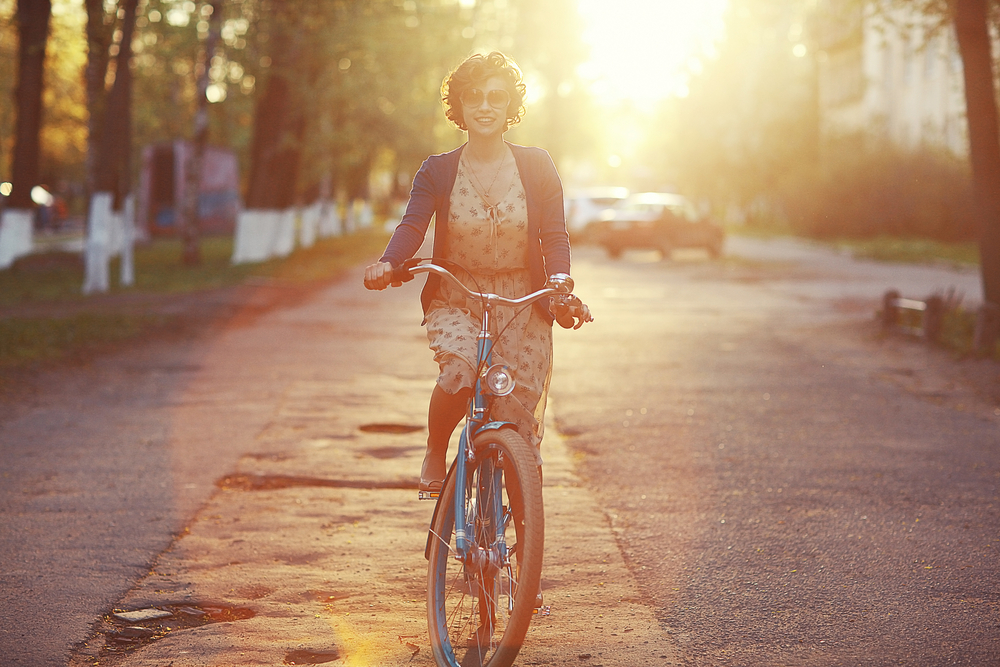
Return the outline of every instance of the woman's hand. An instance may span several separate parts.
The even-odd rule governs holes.
[[[573,295],[553,297],[550,307],[550,311],[554,316],[559,325],[567,329],[571,328],[575,330],[580,328],[584,323],[594,321],[588,306],[582,302],[579,298]]]
[[[393,269],[391,264],[387,262],[377,262],[366,267],[364,278],[364,286],[370,290],[383,290],[391,285],[395,287],[401,286],[401,282],[395,282],[391,281]]]

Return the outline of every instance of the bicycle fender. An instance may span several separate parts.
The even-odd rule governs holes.
[[[493,421],[486,424],[481,427],[476,431],[476,435],[477,435],[486,431],[494,430],[498,430],[502,428],[508,427],[516,430],[517,426],[512,423],[508,422]]]

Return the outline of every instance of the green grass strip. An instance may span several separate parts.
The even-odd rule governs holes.
[[[47,256],[33,256],[0,273],[0,306],[11,308],[15,315],[0,320],[0,367],[14,367],[52,360],[134,338],[149,330],[169,325],[171,318],[158,314],[129,312],[127,305],[113,303],[115,294],[169,294],[190,293],[241,284],[251,280],[266,280],[288,285],[306,285],[334,279],[352,266],[376,259],[386,245],[387,235],[381,232],[367,231],[342,237],[321,239],[312,247],[297,250],[287,257],[255,264],[231,265],[232,238],[203,238],[200,244],[202,260],[199,266],[187,267],[181,263],[181,245],[178,239],[160,239],[135,249],[135,285],[127,288],[117,285],[118,261],[112,263],[110,297],[101,297],[102,309],[65,316],[57,314],[46,317],[20,317],[15,313],[19,305],[47,304],[47,310],[58,313],[59,304],[69,304],[77,312],[89,297],[82,296],[83,270],[79,256],[67,253],[52,253]],[[148,310],[148,298],[143,308]]]
[[[837,247],[849,250],[853,256],[889,262],[924,264],[943,263],[958,267],[974,267],[979,265],[979,253],[978,244],[974,242],[962,242],[948,243],[927,239],[884,237],[869,239],[841,239],[834,242]]]
[[[36,362],[54,360],[73,352],[130,339],[152,328],[166,325],[171,320],[164,316],[144,314],[138,315],[119,313],[81,313],[72,316],[59,318],[33,318],[29,319],[13,318],[0,320],[0,366],[21,366]]]

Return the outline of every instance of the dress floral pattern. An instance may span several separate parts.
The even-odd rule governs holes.
[[[528,225],[525,191],[516,169],[507,191],[494,206],[490,206],[476,188],[471,171],[462,159],[451,194],[448,239],[445,257],[468,270],[469,274],[453,271],[471,290],[495,293],[511,299],[531,292],[529,271],[527,267]],[[495,312],[493,362],[507,365],[514,374],[516,385],[511,395],[494,399],[494,414],[498,419],[515,424],[522,435],[535,446],[537,461],[542,463],[538,450],[543,433],[544,412],[552,365],[552,330],[533,306],[517,310],[500,307]],[[452,394],[474,385],[477,338],[481,324],[482,310],[479,302],[469,301],[443,280],[441,286],[426,315],[427,336],[441,370],[437,382],[445,391]]]

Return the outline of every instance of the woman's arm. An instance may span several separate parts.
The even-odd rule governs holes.
[[[396,228],[379,262],[388,262],[395,268],[414,255],[423,242],[432,216],[435,212],[437,199],[433,175],[433,158],[427,158],[414,178],[405,213],[400,223]]]
[[[562,186],[556,167],[547,152],[541,151],[537,166],[537,176],[539,180],[540,233],[541,248],[544,262],[545,275],[550,276],[557,273],[570,274],[571,253],[568,234],[566,226]]]

